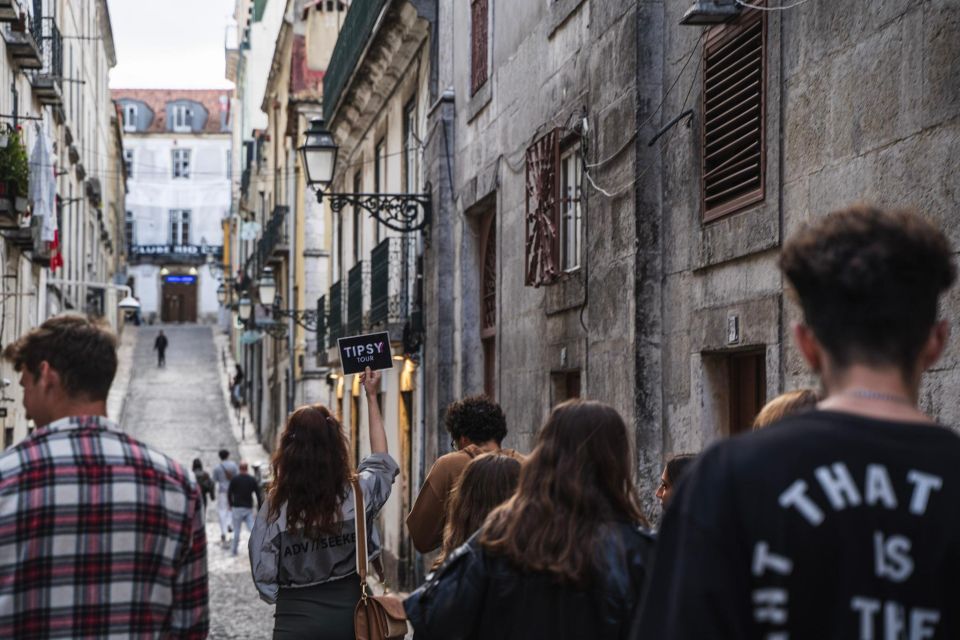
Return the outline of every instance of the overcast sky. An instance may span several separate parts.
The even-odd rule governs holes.
[[[226,26],[232,19],[235,0],[108,0],[118,60],[117,65],[111,72],[111,88],[225,88],[233,86],[224,76],[224,49]]]

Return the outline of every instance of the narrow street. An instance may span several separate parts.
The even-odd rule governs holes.
[[[222,448],[229,449],[232,459],[239,460],[239,444],[232,430],[221,385],[221,357],[214,343],[213,328],[199,325],[166,325],[162,326],[126,327],[136,334],[131,357],[130,378],[121,421],[124,430],[177,460],[189,468],[194,458],[200,458],[209,473],[218,462],[217,451]],[[208,561],[210,592],[211,626],[210,638],[270,638],[273,622],[273,607],[260,601],[252,582],[246,550],[247,531],[241,539],[241,553],[235,558],[221,544],[215,506],[211,501],[207,514]],[[169,339],[165,368],[158,368],[153,342],[161,327]]]

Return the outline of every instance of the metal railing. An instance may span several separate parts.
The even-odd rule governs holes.
[[[368,267],[366,262],[360,261],[349,270],[348,275],[347,316],[347,332],[351,335],[362,333],[364,329],[364,311],[367,286],[369,275]]]
[[[258,244],[258,254],[259,264],[261,267],[269,261],[274,251],[279,247],[287,245],[287,229],[286,218],[290,208],[286,206],[278,206],[274,208],[273,214],[265,227],[261,238]]]
[[[404,322],[409,312],[409,304],[411,281],[411,250],[413,246],[412,237],[391,237],[382,241],[371,253],[370,313],[369,318],[371,325],[383,323],[391,324]]]
[[[343,290],[342,281],[338,281],[331,286],[329,296],[329,306],[328,325],[329,339],[328,346],[332,348],[337,345],[337,339],[343,336]]]
[[[43,66],[35,74],[40,77],[51,78],[58,83],[62,82],[63,74],[63,39],[54,19],[50,17],[44,17],[41,21],[41,28],[40,43]]]
[[[317,327],[316,332],[317,350],[322,351],[326,343],[327,319],[327,296],[323,295],[319,297],[317,304]]]
[[[350,6],[345,18],[324,76],[323,94],[324,98],[324,118],[331,123],[340,97],[357,65],[387,0],[354,0]]]

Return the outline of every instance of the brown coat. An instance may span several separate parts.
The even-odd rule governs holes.
[[[469,445],[463,449],[443,455],[434,464],[427,476],[410,513],[405,521],[415,548],[423,554],[441,548],[446,517],[446,507],[450,492],[459,478],[467,464],[474,458],[485,453],[497,452],[517,459],[523,462],[524,456],[511,449],[500,449],[495,445],[483,448],[477,445]]]

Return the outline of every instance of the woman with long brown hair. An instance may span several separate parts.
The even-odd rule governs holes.
[[[348,454],[347,441],[340,423],[324,405],[316,404],[300,407],[290,415],[273,459],[274,481],[269,494],[257,517],[249,545],[253,577],[262,599],[276,605],[274,639],[303,638],[330,640],[354,640],[353,611],[361,595],[356,568],[356,532],[353,494],[350,481],[353,474]],[[359,462],[357,473],[364,501],[370,559],[380,554],[381,542],[372,521],[388,498],[399,467],[388,453],[387,442],[376,397],[380,374],[368,368],[361,378],[367,397],[371,454]]]
[[[537,446],[522,467],[517,494],[490,514],[479,534],[449,554],[444,565],[404,603],[409,619],[419,635],[440,638],[582,638],[611,639],[623,637],[639,599],[652,542],[632,484],[630,448],[625,423],[614,409],[602,403],[574,400],[556,406],[539,434]]]
[[[433,567],[438,568],[450,552],[465,543],[469,537],[479,529],[491,511],[509,499],[515,493],[519,480],[521,464],[515,457],[497,453],[489,453],[478,456],[468,463],[454,487],[449,497],[441,551]]]

